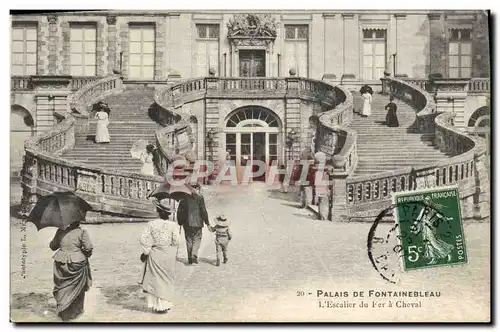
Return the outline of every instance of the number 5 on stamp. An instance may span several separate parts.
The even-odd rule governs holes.
[[[428,189],[417,191],[393,193],[393,200],[396,207],[395,216],[399,231],[400,244],[403,248],[402,261],[404,270],[410,270],[447,265],[463,264],[467,263],[467,255],[460,206],[459,192],[457,187],[442,187],[444,188]]]

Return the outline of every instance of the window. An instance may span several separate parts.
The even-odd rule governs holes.
[[[209,69],[213,68],[218,76],[219,72],[219,24],[196,24],[197,34],[195,59],[195,74],[197,77],[209,75]]]
[[[15,76],[17,75],[21,76],[28,75],[36,75],[37,71],[37,27],[36,23],[31,24],[29,23],[14,23],[12,27],[12,36],[11,59],[11,75]]]
[[[71,24],[70,29],[70,73],[74,76],[96,76],[96,70],[96,25],[94,24],[81,24]]]
[[[155,27],[151,23],[146,25],[130,25],[129,48],[130,52],[129,65],[129,77],[144,79],[154,79],[155,57]]]
[[[219,25],[217,24],[197,24],[196,26],[198,35],[196,36],[200,39],[219,39]]]
[[[288,76],[289,70],[293,68],[296,70],[298,76],[308,77],[308,36],[309,32],[308,25],[285,25],[285,40],[284,63],[285,76]]]
[[[363,79],[368,80],[377,80],[382,77],[386,66],[386,30],[380,29],[363,29]]]
[[[226,126],[229,127],[279,127],[279,121],[277,117],[264,109],[259,107],[245,107],[235,112],[228,120]]]
[[[308,25],[286,25],[285,28],[285,39],[308,40]]]
[[[449,54],[449,78],[469,78],[471,75],[471,29],[450,29]]]

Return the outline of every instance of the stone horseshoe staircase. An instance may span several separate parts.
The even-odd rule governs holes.
[[[397,113],[400,127],[388,127],[385,123],[386,112],[384,107],[389,101],[389,97],[374,92],[372,104],[372,115],[368,117],[362,117],[358,114],[354,115],[350,128],[354,129],[357,133],[358,164],[353,176],[373,174],[405,167],[430,165],[450,157],[441,151],[432,143],[433,134],[423,134],[412,128],[415,122],[417,110],[401,100],[395,99],[394,101],[398,107]],[[354,110],[361,113],[363,99],[358,92],[352,92],[354,104]]]
[[[69,160],[85,164],[94,167],[101,167],[139,173],[142,165],[141,161],[131,157],[130,150],[134,142],[138,140],[145,140],[152,143],[156,143],[155,133],[161,126],[148,116],[148,110],[154,102],[154,88],[135,88],[125,90],[119,94],[108,97],[102,100],[107,103],[111,109],[109,129],[111,140],[110,144],[96,144],[94,141],[94,134],[96,130],[96,120],[91,118],[88,133],[79,133],[75,135],[75,147],[63,156]]]

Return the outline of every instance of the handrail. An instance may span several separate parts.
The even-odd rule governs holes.
[[[80,114],[89,115],[88,107],[99,99],[101,99],[110,94],[121,91],[122,87],[122,77],[119,75],[111,75],[97,80],[85,85],[79,90],[72,94],[68,98],[68,103],[71,110]]]
[[[353,99],[352,95],[348,90],[341,86],[334,86],[336,104],[334,108],[321,114],[319,118],[320,126],[321,143],[318,149],[333,159],[334,173],[334,177],[346,177],[354,171],[357,165],[357,149],[356,147],[357,135],[355,131],[347,127],[352,120],[353,108]],[[340,145],[336,143],[343,138],[343,143],[340,149],[334,149]]]

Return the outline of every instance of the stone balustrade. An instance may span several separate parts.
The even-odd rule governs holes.
[[[205,77],[188,80],[173,86],[158,90],[155,96],[156,103],[166,110],[172,107],[178,107],[183,103],[195,101],[199,98],[216,98],[221,97],[244,98],[266,98],[274,96],[277,98],[283,98],[288,95],[298,95],[298,97],[313,101],[321,102],[326,105],[335,106],[335,93],[332,86],[324,82],[300,77],[278,78],[237,78],[215,77]]]
[[[70,88],[72,91],[76,91],[83,88],[86,84],[93,82],[99,79],[98,77],[90,76],[81,76],[83,77],[72,76],[71,79],[70,84]]]
[[[407,78],[402,79],[407,83],[417,86],[421,89],[427,92],[430,87],[429,80],[427,79],[423,79]]]
[[[460,190],[462,202],[462,217],[467,218],[472,218],[474,214],[473,208],[476,191],[475,162],[485,151],[483,144],[459,131],[452,124],[452,114],[448,113],[439,114],[435,112],[435,106],[430,95],[423,91],[421,87],[412,85],[408,81],[386,78],[386,84],[392,88],[392,93],[397,97],[405,100],[416,105],[418,128],[421,132],[428,132],[431,128],[435,135],[435,144],[444,152],[455,156],[435,164],[415,168],[409,167],[381,173],[348,178],[345,182],[345,187],[336,183],[337,193],[345,193],[345,198],[335,202],[333,214],[337,213],[345,217],[337,217],[341,220],[364,220],[369,217],[371,221],[381,210],[380,206],[389,206],[392,202],[392,193],[403,191],[453,185],[458,185]]]
[[[336,106],[331,110],[320,115],[319,120],[320,124],[319,131],[319,140],[320,138],[319,150],[324,153],[333,160],[334,172],[334,177],[346,177],[354,171],[357,164],[357,155],[356,142],[357,136],[356,132],[347,127],[352,120],[353,112],[353,99],[352,94],[341,86],[334,87],[335,98],[338,102]]]
[[[11,90],[15,91],[30,90],[33,88],[31,82],[31,77],[29,76],[11,76]]]
[[[490,92],[490,79],[488,78],[473,78],[469,81],[468,88],[468,92],[471,93],[481,93]]]
[[[114,93],[118,93],[122,89],[123,79],[118,75],[111,75],[97,80],[85,85],[69,97],[69,106],[71,110],[84,115],[88,115],[91,105],[109,95]]]
[[[320,130],[326,136],[324,145],[320,149],[331,156],[336,148],[331,145],[340,142],[333,137],[344,135],[352,118],[352,97],[348,91],[340,87],[336,87],[324,82],[300,77],[278,78],[231,78],[210,76],[202,78],[191,79],[172,86],[157,90],[155,94],[155,102],[163,109],[159,111],[158,117],[162,123],[168,123],[168,127],[157,132],[157,141],[165,158],[171,160],[174,149],[179,148],[179,152],[189,149],[190,142],[181,136],[189,135],[189,130],[182,131],[181,128],[189,127],[189,120],[184,118],[180,109],[183,104],[190,103],[205,98],[272,98],[283,99],[290,96],[318,103],[331,111],[325,111],[320,117]],[[343,101],[337,106],[336,100]],[[174,135],[180,135],[176,140]]]
[[[55,191],[73,191],[87,201],[93,208],[94,212],[117,216],[126,216],[131,220],[140,220],[157,216],[153,206],[147,199],[148,193],[153,190],[164,182],[164,178],[157,176],[148,176],[140,174],[94,167],[68,161],[59,155],[75,146],[75,131],[85,130],[85,125],[79,125],[79,121],[86,124],[88,115],[82,114],[57,113],[58,124],[49,130],[27,141],[25,145],[25,157],[23,165],[22,178],[23,195],[22,204],[24,213],[28,213],[37,200],[38,196],[48,194]],[[121,90],[121,80],[117,75],[91,82],[75,93],[68,100],[68,108],[85,114],[87,106],[109,94]]]
[[[32,76],[11,76],[11,90],[14,91],[33,90],[34,87],[32,83]],[[93,76],[71,76],[69,82],[68,88],[73,91],[77,91],[87,84],[95,81],[99,79],[99,77]]]

